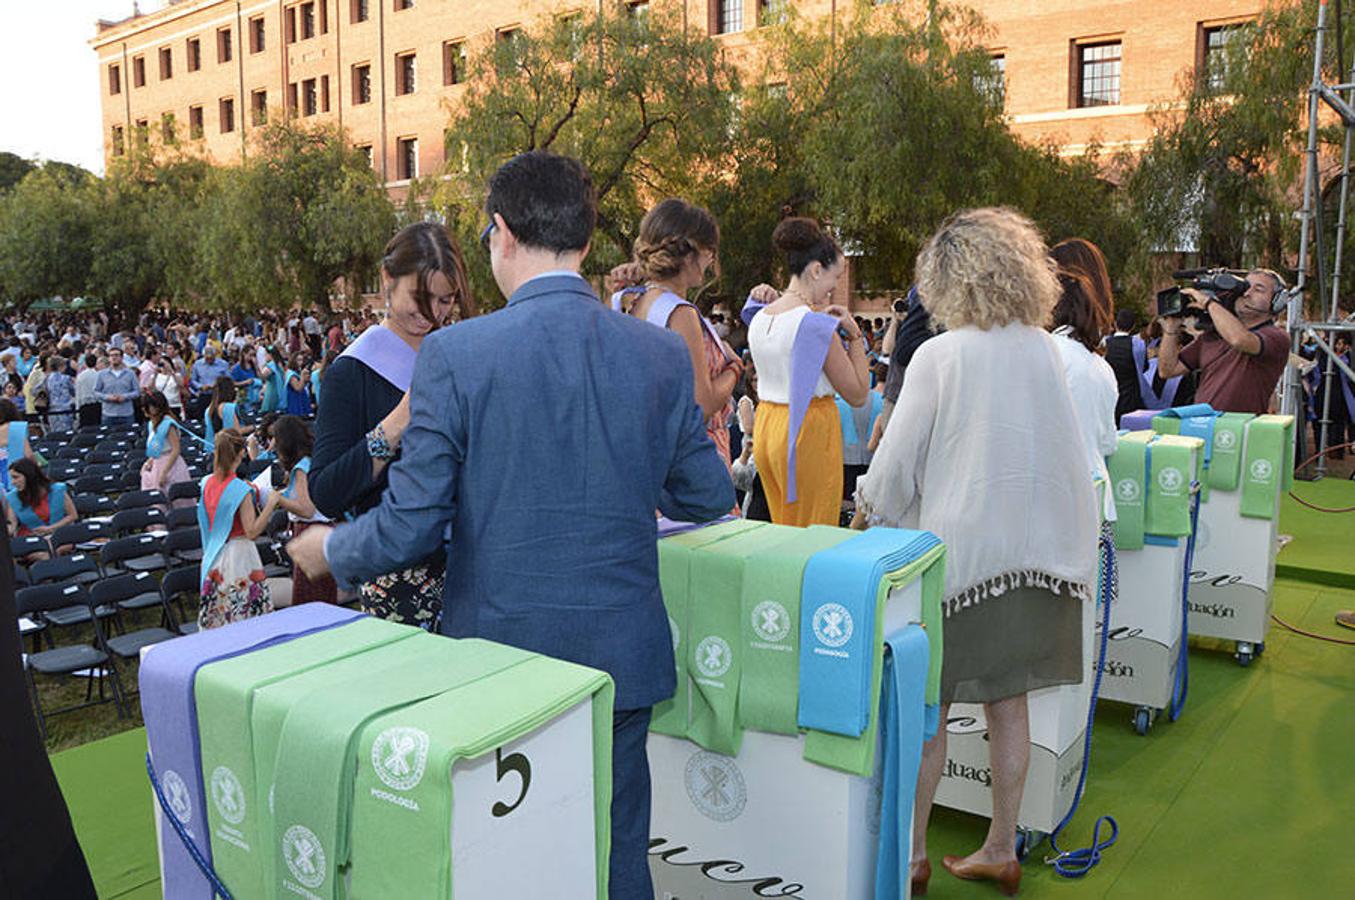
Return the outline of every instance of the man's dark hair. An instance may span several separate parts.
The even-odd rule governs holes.
[[[583,250],[589,244],[596,222],[596,196],[589,173],[578,160],[543,151],[530,151],[510,159],[490,178],[485,210],[491,219],[496,214],[500,215],[513,235],[525,245],[560,253]]]
[[[1137,328],[1137,317],[1134,311],[1125,307],[1116,312],[1115,321],[1115,326],[1116,330],[1132,333]]]

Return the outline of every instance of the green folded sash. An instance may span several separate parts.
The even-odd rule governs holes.
[[[1158,415],[1152,419],[1153,430],[1160,435],[1198,437],[1200,435],[1182,432],[1183,418],[1176,415]],[[1211,484],[1211,473],[1215,463],[1211,458],[1206,464],[1206,453],[1197,453],[1194,477],[1199,484],[1201,502],[1207,501]],[[1212,417],[1210,428],[1205,431],[1212,436],[1217,434],[1218,415]],[[1212,456],[1212,448],[1209,456]],[[1207,404],[1204,409],[1208,409]]]
[[[355,742],[357,767],[353,787],[351,864],[347,897],[447,898],[472,895],[455,893],[455,848],[477,841],[483,853],[503,855],[512,848],[495,847],[499,838],[526,810],[576,821],[580,815],[578,804],[588,804],[594,832],[581,835],[562,822],[555,854],[571,854],[592,849],[597,897],[607,897],[610,826],[613,683],[605,673],[536,655],[490,676],[370,719]],[[465,834],[454,834],[453,802],[470,803],[452,794],[457,762],[477,759],[524,737],[590,699],[593,754],[588,775],[560,786],[559,760],[536,753],[514,754],[509,747],[493,762],[502,786],[492,807],[458,810],[457,821],[475,823]],[[534,861],[525,854],[508,865],[533,867]],[[580,797],[580,788],[592,788],[590,793]]]
[[[1208,479],[1209,486],[1216,489],[1230,491],[1237,489],[1240,476],[1246,427],[1255,416],[1244,413],[1224,413],[1215,421],[1212,456]]]
[[[672,634],[676,669],[676,688],[673,698],[654,705],[650,729],[655,732],[681,738],[687,738],[691,711],[692,687],[688,671],[688,648],[687,643],[690,594],[691,553],[695,548],[762,527],[766,523],[742,519],[727,522],[666,537],[658,541],[660,587]]]
[[[802,534],[802,529],[767,524],[696,548],[691,558],[687,652],[687,669],[693,685],[688,738],[708,750],[736,756],[741,742],[743,727],[738,711],[749,631],[752,624],[743,614],[743,598],[750,581],[747,575],[752,560]],[[784,623],[766,607],[761,610],[764,626],[776,632]],[[794,715],[795,694],[790,695],[791,711]]]
[[[1115,542],[1117,548],[1123,550],[1138,550],[1144,546],[1145,521],[1145,484],[1147,444],[1155,436],[1150,431],[1137,431],[1119,436],[1116,452],[1107,459],[1108,470],[1114,498],[1117,518],[1114,524]]]
[[[251,736],[251,722],[256,692],[272,683],[334,663],[338,659],[357,659],[361,668],[372,651],[396,647],[423,633],[418,629],[372,618],[362,618],[342,626],[203,666],[197,673],[194,686],[200,736],[203,782],[211,799],[207,806],[215,870],[236,897],[264,897],[268,853],[271,849],[268,800],[271,777],[259,780]]]
[[[871,685],[871,696],[879,698],[882,684],[884,641],[884,609],[890,591],[907,585],[922,577],[922,617],[933,658],[929,663],[926,703],[934,707],[939,701],[942,634],[942,602],[944,590],[945,549],[943,545],[935,547],[905,567],[887,574],[877,590]],[[851,774],[868,777],[874,772],[879,725],[879,702],[872,704],[868,726],[859,737],[850,737],[813,730],[806,732],[803,755],[806,760]],[[811,526],[810,530],[837,531],[823,526]]]
[[[256,747],[267,753],[269,733],[261,734],[258,715],[267,703],[274,712],[286,706],[285,718],[276,736],[271,890],[276,898],[294,895],[336,898],[346,896],[338,873],[348,865],[351,849],[350,821],[357,741],[364,726],[378,715],[436,696],[454,688],[484,680],[531,657],[529,652],[478,639],[455,640],[426,634],[422,639],[410,639],[361,671],[340,671],[341,664],[313,671],[260,692],[256,705]]]
[[[1252,420],[1247,429],[1240,502],[1240,514],[1245,517],[1270,519],[1276,514],[1278,499],[1278,488],[1292,482],[1293,416],[1262,415]]]
[[[760,731],[792,735],[798,734],[797,711],[799,684],[799,634],[802,574],[811,555],[849,539],[854,532],[835,528],[798,528],[772,525],[774,539],[759,548],[759,552],[747,558],[739,591],[739,639],[743,654],[743,669],[738,694],[738,716],[741,726]]]
[[[1200,439],[1171,435],[1160,435],[1148,446],[1149,466],[1144,530],[1149,534],[1173,537],[1190,535],[1190,495],[1191,481],[1197,478],[1200,452],[1204,444]]]

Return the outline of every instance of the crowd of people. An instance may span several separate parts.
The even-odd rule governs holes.
[[[1029,753],[1027,693],[1082,679],[1081,608],[1095,586],[1099,523],[1115,518],[1111,497],[1098,509],[1093,491],[1126,410],[1198,400],[1228,411],[1265,412],[1288,356],[1288,337],[1268,319],[1269,300],[1283,279],[1258,268],[1234,311],[1200,296],[1211,322],[1186,346],[1180,320],[1155,322],[1161,337],[1136,334],[1132,315],[1116,312],[1106,263],[1096,246],[1075,236],[1050,247],[1029,219],[1009,209],[966,210],[949,217],[918,255],[916,286],[884,316],[854,316],[838,289],[845,256],[831,232],[809,218],[787,216],[768,238],[782,274],[781,286],[757,285],[738,312],[700,300],[719,259],[719,224],[708,211],[678,198],[661,201],[641,221],[632,262],[609,273],[605,303],[581,274],[597,217],[590,176],[575,160],[536,151],[512,159],[489,182],[482,245],[507,306],[479,316],[458,243],[437,223],[411,224],[391,238],[381,263],[381,313],[332,316],[143,316],[132,328],[112,329],[105,319],[29,315],[0,324],[5,397],[0,403],[11,529],[52,529],[74,512],[42,474],[26,429],[145,423],[143,486],[163,489],[192,477],[183,462],[184,441],[207,441],[214,457],[198,499],[204,561],[202,628],[268,612],[275,604],[255,540],[280,509],[290,517],[293,603],[354,598],[371,614],[460,637],[483,637],[607,670],[615,681],[612,897],[648,897],[649,785],[644,743],[651,707],[674,691],[673,646],[658,586],[655,515],[698,523],[736,514],[791,525],[883,524],[931,530],[948,546],[943,702],[985,703],[992,743],[994,815],[983,846],[944,865],[959,878],[1020,882],[1014,839]],[[944,728],[924,751],[912,850],[914,894],[928,885],[927,821],[945,758]],[[251,459],[275,463],[267,477],[247,478]]]

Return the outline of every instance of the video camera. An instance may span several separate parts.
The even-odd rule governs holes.
[[[1234,312],[1236,302],[1249,288],[1246,271],[1213,268],[1182,270],[1172,272],[1172,277],[1205,294],[1230,312]],[[1203,306],[1193,303],[1182,291],[1182,286],[1173,286],[1156,294],[1157,312],[1159,317],[1196,318],[1201,327],[1212,327],[1212,322]]]

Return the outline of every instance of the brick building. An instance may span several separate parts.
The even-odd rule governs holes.
[[[132,139],[151,132],[199,143],[212,158],[225,163],[239,157],[252,129],[283,110],[342,124],[391,188],[414,175],[434,173],[443,162],[442,134],[449,110],[463,90],[464,54],[487,41],[512,39],[513,32],[543,15],[559,15],[604,3],[625,3],[640,12],[651,3],[685,3],[691,27],[704,27],[737,54],[756,46],[761,18],[785,0],[177,0],[158,10],[117,22],[100,22],[92,45],[99,59],[106,157],[116,156]],[[1032,140],[1053,140],[1075,154],[1095,139],[1108,148],[1139,147],[1150,133],[1149,108],[1173,100],[1181,73],[1209,62],[1212,52],[1226,41],[1229,27],[1256,14],[1262,0],[1038,0],[970,0],[992,26],[993,88],[1003,92],[1006,112],[1017,134]],[[833,16],[846,28],[858,0],[798,0],[806,16]]]

